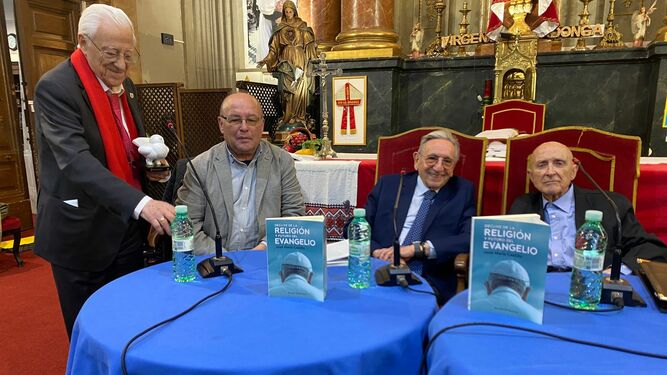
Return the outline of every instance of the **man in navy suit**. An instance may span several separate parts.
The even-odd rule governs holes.
[[[458,253],[469,251],[471,218],[475,213],[474,188],[471,182],[452,174],[459,157],[459,142],[449,131],[444,129],[434,131],[422,137],[418,151],[413,154],[416,172],[405,174],[395,219],[399,237],[401,259],[415,272],[420,273],[429,282],[436,292],[439,303],[443,303],[455,294],[456,280],[454,270],[454,259]],[[401,175],[388,175],[381,178],[370,194],[366,206],[366,217],[371,226],[371,250],[374,257],[388,261],[393,260],[394,220],[393,209],[400,183]]]

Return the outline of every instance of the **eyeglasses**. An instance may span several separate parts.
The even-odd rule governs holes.
[[[241,125],[244,121],[248,127],[254,127],[261,123],[261,118],[254,117],[250,117],[245,119],[239,117],[231,116],[227,117],[229,116],[220,115],[219,117],[223,118],[226,121],[231,125],[236,127],[241,126]]]
[[[134,64],[138,62],[140,57],[139,53],[134,49],[123,52],[117,49],[109,47],[99,48],[96,44],[87,34],[83,34],[93,45],[101,54],[104,60],[108,63],[114,63],[118,61],[122,56],[126,64],[130,65]]]
[[[431,167],[435,165],[440,161],[442,162],[443,166],[448,168],[452,167],[455,163],[455,160],[452,159],[448,157],[440,157],[436,155],[429,155],[424,157],[424,161],[427,166]]]

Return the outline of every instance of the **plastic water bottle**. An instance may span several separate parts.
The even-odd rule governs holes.
[[[354,217],[348,228],[349,247],[348,270],[348,283],[350,287],[357,288],[368,288],[370,285],[371,270],[370,259],[370,241],[371,233],[370,226],[365,218],[365,209],[357,209],[354,209]]]
[[[593,210],[587,210],[585,214],[585,222],[577,232],[575,243],[575,250],[569,297],[569,304],[574,307],[578,308],[591,310],[596,309],[601,297],[602,279],[602,274],[605,251],[607,246],[607,234],[602,226],[601,222],[603,214],[599,211]]]
[[[192,281],[196,278],[195,267],[195,259],[193,243],[194,237],[193,225],[188,216],[188,210],[186,205],[179,205],[175,207],[176,213],[176,219],[171,223],[172,239],[172,249],[173,253],[172,262],[174,280],[178,282],[188,282]]]

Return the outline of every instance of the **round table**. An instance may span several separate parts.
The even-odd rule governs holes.
[[[470,326],[447,331],[436,339],[428,353],[428,368],[430,374],[527,374],[531,373],[548,374],[663,374],[667,373],[667,360],[650,358],[567,342],[536,334],[503,328],[482,326]],[[468,322],[491,322],[519,326],[548,332],[571,338],[667,355],[667,316],[659,312],[638,277],[628,277],[630,282],[648,304],[647,308],[627,307],[623,310],[609,313],[576,311],[545,304],[544,316],[542,325],[513,317],[485,312],[467,310],[468,292],[460,293],[450,300],[435,316],[429,326],[430,338],[443,328]],[[570,278],[570,273],[547,274],[545,300],[567,305]]]
[[[438,308],[432,295],[417,293],[398,287],[379,287],[374,284],[368,289],[357,290],[347,286],[347,267],[328,267],[328,292],[324,302],[292,298],[267,297],[266,253],[261,251],[242,251],[229,254],[245,272],[234,275],[232,284],[226,292],[204,303],[182,318],[161,327],[134,342],[125,358],[129,374],[259,374],[282,373],[298,374],[331,373],[349,374],[362,373],[403,374],[418,372],[428,323]],[[138,271],[111,282],[90,297],[77,317],[72,336],[67,370],[68,374],[119,374],[122,349],[130,338],[150,326],[182,311],[200,299],[224,286],[227,278],[197,279],[190,283],[177,283],[172,280],[171,262],[167,262]],[[430,290],[428,284],[424,283],[417,289]],[[384,263],[375,260],[372,267],[377,268]]]

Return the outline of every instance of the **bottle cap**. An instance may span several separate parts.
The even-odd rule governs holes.
[[[175,208],[176,214],[187,214],[188,212],[188,207],[185,205],[177,205]]]
[[[595,221],[599,222],[602,220],[603,214],[601,211],[593,210],[587,210],[585,213],[585,220],[588,221]]]
[[[365,217],[365,209],[363,208],[355,208],[353,212],[354,217]]]

